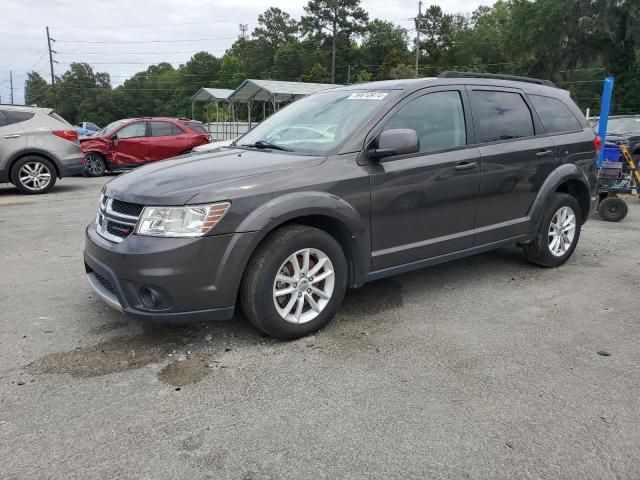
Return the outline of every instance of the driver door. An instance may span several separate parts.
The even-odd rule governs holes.
[[[112,140],[113,156],[113,164],[120,167],[132,167],[141,165],[147,162],[148,158],[148,141],[146,136],[147,122],[143,121],[139,121],[127,125],[120,129]]]
[[[464,89],[446,88],[419,92],[407,99],[385,119],[382,129],[415,129],[420,141],[420,151],[413,154],[389,157],[371,164],[372,204],[372,270],[378,270],[425,259],[472,247],[474,243],[474,227],[478,204],[480,181],[480,154],[476,147],[467,145],[473,143],[468,102]]]

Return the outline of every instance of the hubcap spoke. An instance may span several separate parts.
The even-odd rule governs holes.
[[[564,256],[572,246],[576,230],[576,217],[574,212],[569,206],[563,206],[554,215],[550,223],[548,234],[548,247],[551,253],[555,256]]]
[[[283,263],[275,276],[272,295],[277,312],[287,322],[300,324],[312,321],[324,310],[331,299],[335,285],[335,274],[330,258],[323,252],[314,248],[306,248],[298,251],[289,256]]]

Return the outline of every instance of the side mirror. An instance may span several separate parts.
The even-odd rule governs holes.
[[[420,142],[416,131],[412,129],[389,129],[381,132],[377,139],[377,144],[378,148],[369,150],[369,155],[371,158],[378,159],[391,156],[410,154],[419,152],[420,148]]]

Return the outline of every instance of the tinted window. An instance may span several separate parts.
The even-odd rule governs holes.
[[[16,111],[8,110],[10,111],[5,111],[6,115],[6,119],[7,125],[19,123],[29,120],[34,117],[34,113],[21,111]]]
[[[195,132],[204,134],[208,134],[208,133],[204,126],[200,124],[191,123],[186,125],[189,129]]]
[[[554,98],[536,95],[528,95],[542,122],[543,126],[548,133],[574,131],[582,129],[582,125],[563,102]]]
[[[521,95],[516,93],[489,91],[472,91],[471,96],[472,107],[477,133],[476,143],[481,143],[533,136],[535,132],[531,112]]]
[[[117,132],[117,139],[133,138],[144,137],[146,134],[146,127],[145,122],[138,122],[127,125]]]
[[[464,113],[460,94],[456,91],[448,91],[446,92],[436,92],[424,95],[411,101],[394,114],[385,126],[385,130],[403,128],[412,129],[417,132],[420,142],[420,152],[426,152],[462,146],[466,144],[466,134]]]
[[[173,124],[172,123],[172,127],[173,135],[180,135],[184,133],[177,125]]]
[[[87,127],[88,130],[97,131],[99,130],[99,127],[92,123],[87,123],[86,127]]]
[[[0,127],[6,126],[7,125],[5,112],[0,110]]]
[[[171,123],[167,122],[150,122],[151,130],[151,137],[170,136],[175,135],[173,127],[175,127]]]

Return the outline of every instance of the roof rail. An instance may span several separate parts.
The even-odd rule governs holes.
[[[438,78],[480,78],[502,80],[506,80],[530,83],[553,87],[557,86],[549,80],[537,79],[537,78],[500,74],[469,72],[445,71],[438,76]]]

